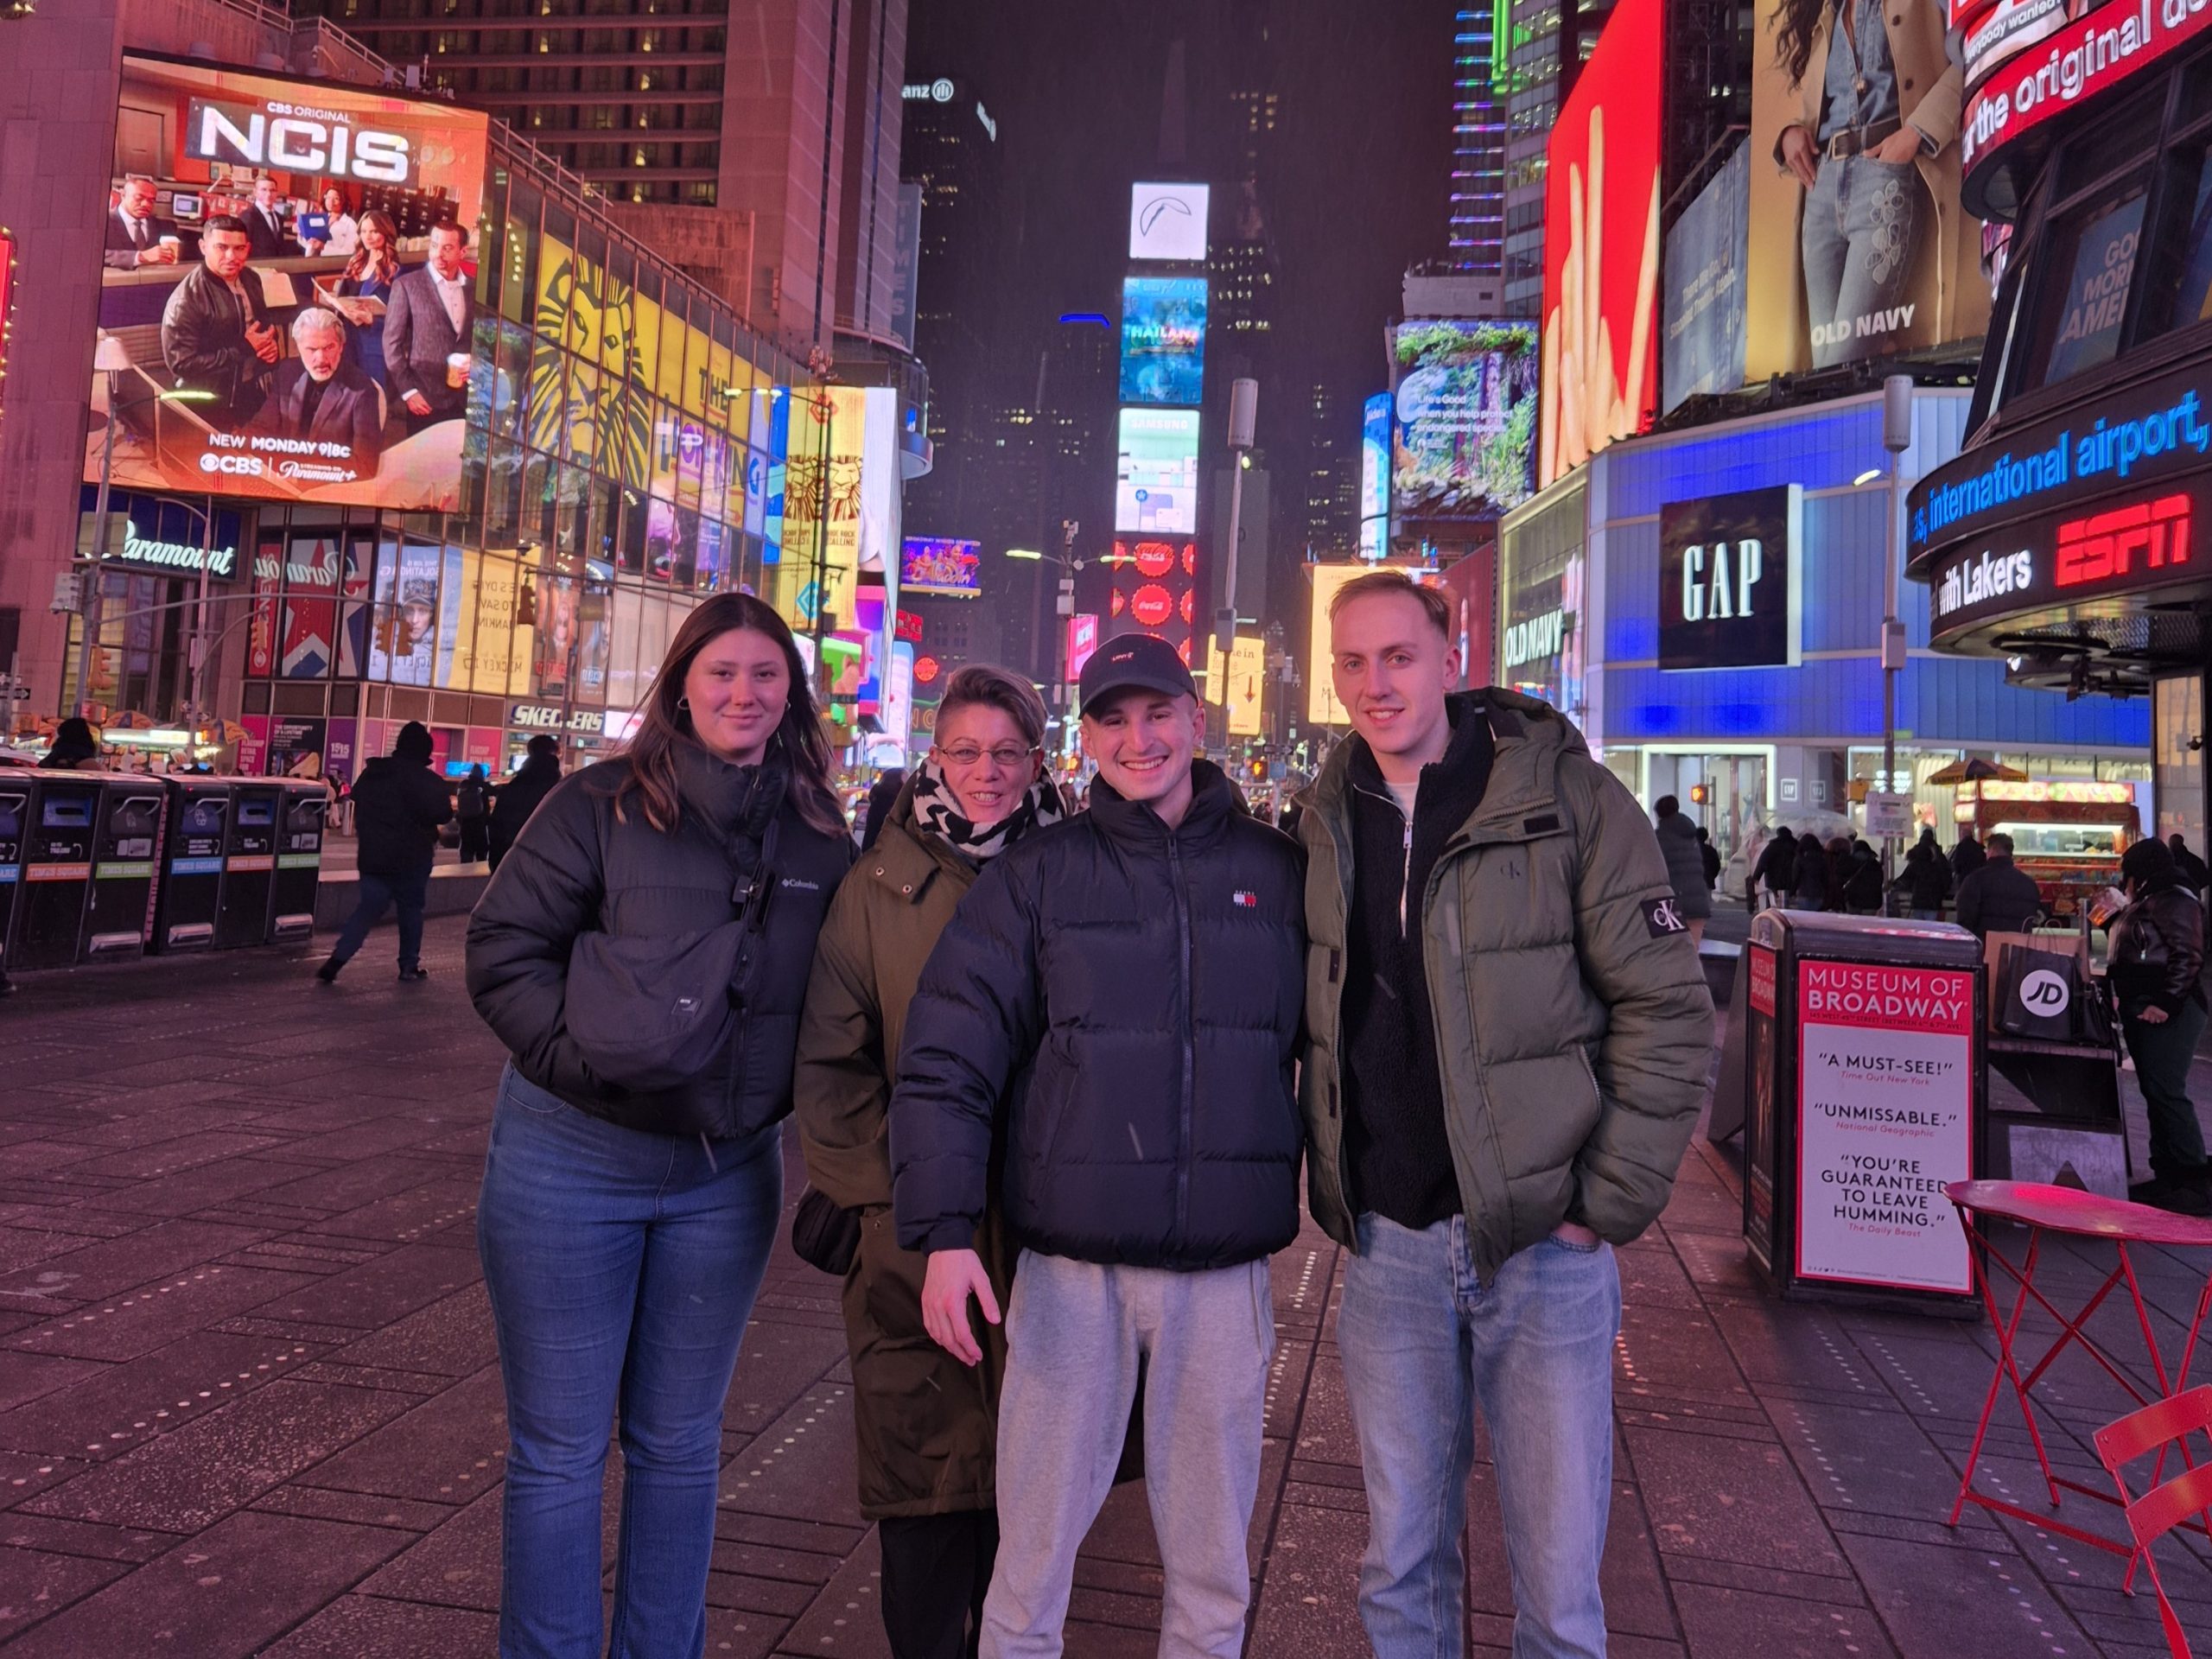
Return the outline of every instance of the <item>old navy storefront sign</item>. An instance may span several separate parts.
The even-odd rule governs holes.
[[[1802,613],[1800,572],[1802,509],[1802,486],[1790,485],[1666,504],[1662,507],[1658,608],[1660,668],[1669,671],[1796,664],[1801,659]]]

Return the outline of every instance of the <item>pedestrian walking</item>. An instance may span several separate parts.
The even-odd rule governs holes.
[[[48,752],[39,763],[40,769],[72,770],[100,770],[101,742],[88,721],[76,715],[60,721]]]
[[[798,1022],[821,919],[853,853],[830,780],[830,760],[800,655],[783,620],[757,598],[722,593],[693,608],[666,649],[636,731],[622,752],[561,782],[528,821],[475,908],[468,930],[467,985],[477,1010],[512,1054],[495,1103],[477,1231],[499,1352],[506,1408],[499,1652],[508,1659],[595,1659],[603,1653],[698,1659],[705,1643],[704,1598],[715,1532],[722,1408],[782,1203],[781,1120],[789,1113]],[[602,1628],[601,1502],[611,1420],[625,1452],[611,1632]]]
[[[1951,868],[1937,843],[1932,828],[1923,826],[1919,839],[1907,853],[1904,868],[1893,885],[1905,893],[1910,915],[1914,919],[1941,920],[1943,903],[1951,893]]]
[[[1783,902],[1788,909],[1819,912],[1827,909],[1830,884],[1828,859],[1821,841],[1810,829],[1796,838],[1793,886]]]
[[[474,765],[455,791],[460,836],[460,861],[465,865],[488,859],[488,823],[493,809],[493,791],[481,764]]]
[[[987,867],[944,932],[911,1003],[889,1120],[899,1243],[929,1253],[922,1311],[932,1337],[969,1365],[982,1360],[969,1304],[997,1324],[998,1296],[976,1246],[1001,1144],[999,1196],[1021,1249],[1004,1319],[1007,1354],[996,1449],[1001,1542],[983,1614],[982,1659],[1058,1656],[1078,1547],[1112,1484],[1141,1372],[1147,1492],[1164,1566],[1161,1654],[1232,1659],[1242,1651],[1250,1586],[1245,1543],[1257,1487],[1273,1322],[1267,1257],[1296,1236],[1300,1138],[1293,1090],[1305,949],[1297,847],[1241,810],[1221,769],[1197,756],[1205,720],[1187,666],[1163,640],[1130,634],[1108,641],[1086,664],[1080,683],[1084,747],[1099,766],[1086,813],[1025,840]]]
[[[1777,827],[1772,840],[1762,849],[1749,881],[1753,890],[1764,890],[1770,906],[1786,906],[1794,892],[1796,877],[1797,844],[1794,832],[1785,824]]]
[[[1675,893],[1676,913],[1685,923],[1693,944],[1700,944],[1713,909],[1696,825],[1681,811],[1677,797],[1666,794],[1655,802],[1656,835],[1664,859],[1667,875]]]
[[[2170,846],[2152,837],[2132,844],[2121,858],[2121,874],[2129,904],[2108,922],[2108,976],[2118,1001],[2125,1039],[2133,1060],[2149,1122],[2152,1181],[2130,1189],[2131,1198],[2194,1217],[2212,1215],[2212,1171],[2208,1169],[2202,1126],[2188,1090],[2190,1067],[2207,1023],[2207,999],[2199,980],[2204,963],[2202,906],[2180,879]]]
[[[1593,1659],[1606,1649],[1599,1572],[1611,1504],[1613,1358],[1622,1300],[1613,1248],[1638,1237],[1663,1208],[1702,1100],[1711,1055],[1712,1004],[1653,830],[1568,721],[1545,703],[1499,690],[1452,694],[1460,670],[1444,597],[1391,571],[1347,582],[1330,607],[1334,688],[1353,728],[1304,799],[1309,959],[1301,1091],[1310,1147],[1309,1192],[1315,1219],[1349,1251],[1337,1344],[1362,1452],[1370,1531],[1361,1576],[1360,1613],[1377,1659],[1459,1653],[1464,1642],[1465,1498],[1478,1408],[1487,1424],[1515,1598],[1515,1653]]]
[[[2039,885],[2015,864],[2013,836],[2000,830],[1989,836],[1983,863],[1958,885],[1956,898],[1956,921],[1984,939],[1992,932],[2023,932],[2031,931],[2045,909]]]
[[[428,728],[410,721],[400,729],[391,754],[368,761],[353,788],[357,842],[358,903],[316,976],[324,984],[334,982],[387,909],[397,909],[399,980],[417,982],[429,976],[419,963],[424,910],[439,828],[454,816],[449,791],[429,767],[435,746]]]
[[[870,787],[865,798],[861,827],[861,848],[863,852],[873,849],[880,836],[890,812],[900,798],[906,781],[905,768],[893,767],[885,771]]]
[[[531,816],[562,777],[557,739],[542,733],[529,739],[523,765],[497,788],[487,827],[487,855],[490,868],[495,873]]]
[[[1990,853],[1983,842],[1977,839],[1971,826],[1962,830],[1949,857],[1955,887],[1961,887],[1967,878],[1986,864]]]
[[[1057,791],[1042,772],[1046,709],[1030,680],[996,667],[969,663],[950,675],[938,705],[932,748],[887,809],[874,845],[832,904],[816,957],[799,1038],[796,1096],[800,1142],[812,1187],[857,1218],[857,1248],[843,1282],[842,1303],[852,1371],[861,1514],[879,1526],[882,1617],[894,1659],[953,1659],[975,1653],[1000,1535],[995,1479],[996,1419],[1007,1354],[1000,1326],[985,1327],[980,1363],[971,1368],[931,1340],[922,1314],[927,1257],[898,1243],[887,1122],[911,1000],[931,950],[978,874],[1012,846],[1063,817]],[[996,1304],[1004,1307],[1013,1282],[1014,1249],[996,1207],[987,1205],[976,1239]]]
[[[1864,839],[1855,839],[1845,843],[1843,893],[1844,906],[1851,914],[1876,915],[1881,910],[1882,886],[1879,855]]]
[[[2185,836],[2177,830],[2169,836],[2168,843],[2176,868],[2177,877],[2187,889],[2201,897],[2209,887],[2212,887],[2212,869],[2209,869],[2206,862],[2188,847]]]
[[[1716,892],[1719,879],[1724,867],[1724,861],[1718,848],[1713,845],[1708,828],[1700,824],[1696,831],[1707,893],[1711,894]]]

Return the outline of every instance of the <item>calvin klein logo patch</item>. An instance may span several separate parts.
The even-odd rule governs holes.
[[[1640,907],[1650,937],[1656,938],[1685,933],[1688,931],[1685,921],[1680,914],[1677,901],[1671,897],[1645,901]]]

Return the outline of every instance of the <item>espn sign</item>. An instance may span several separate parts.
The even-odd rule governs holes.
[[[2191,502],[2188,494],[2177,493],[2059,524],[2056,532],[2054,583],[2059,589],[2126,577],[2139,568],[2146,572],[2188,563]]]
[[[408,135],[359,124],[353,115],[275,100],[249,104],[193,98],[189,103],[185,150],[191,158],[255,168],[303,173],[400,187],[412,183],[417,168],[414,142]]]

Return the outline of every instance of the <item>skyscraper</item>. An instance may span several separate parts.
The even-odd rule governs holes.
[[[1510,14],[1505,0],[1490,0],[1490,3],[1459,9],[1455,16],[1453,91],[1454,149],[1449,235],[1450,259],[1460,270],[1478,275],[1501,275],[1505,261],[1506,82]]]
[[[1541,311],[1543,283],[1544,213],[1547,191],[1547,150],[1554,118],[1611,12],[1611,0],[1510,0],[1510,44],[1507,50],[1504,262],[1506,311],[1510,315],[1534,317]]]
[[[732,37],[727,0],[296,0],[296,12],[330,17],[385,57],[420,73],[424,84],[489,111],[606,194],[622,221],[799,353],[830,349],[836,326],[887,333],[907,0],[757,0],[740,38]]]

